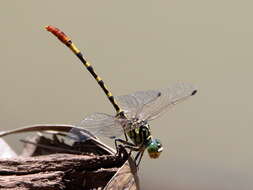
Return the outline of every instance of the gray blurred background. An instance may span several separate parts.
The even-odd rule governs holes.
[[[153,135],[161,139],[164,146],[164,152],[158,160],[151,160],[146,153],[141,163],[140,174],[142,189],[149,190],[156,189],[187,190],[253,190],[253,159],[252,98],[253,93],[252,82],[253,44],[252,1],[213,0],[209,1],[197,0],[143,1],[122,1],[110,0],[104,1],[21,1],[1,1],[0,14],[0,84],[1,88],[0,99],[0,129],[4,130],[37,123],[59,123],[74,124],[90,113],[99,112],[114,114],[113,108],[94,80],[73,54],[54,37],[44,30],[44,26],[51,24],[64,30],[84,53],[114,95],[128,94],[135,91],[164,88],[177,81],[182,81],[194,84],[198,87],[199,93],[187,101],[179,105],[151,123]],[[7,138],[18,150],[22,145],[16,140],[24,136],[17,135]],[[110,140],[102,139],[105,143],[112,144]]]

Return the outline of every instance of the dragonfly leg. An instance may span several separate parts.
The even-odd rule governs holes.
[[[136,167],[138,168],[144,153],[144,151],[139,151],[136,156],[135,159]],[[138,159],[138,163],[137,161]]]
[[[119,146],[118,144],[116,156],[120,159],[124,160],[125,161],[130,157],[130,153],[128,153],[124,146],[121,144]]]
[[[125,143],[129,143],[121,139],[115,139],[114,143],[115,141],[116,152],[117,150],[116,155],[117,156],[121,157],[119,156],[121,156],[122,149],[126,150],[124,151],[127,152],[126,149],[127,148],[125,144]],[[131,154],[131,149],[129,153],[127,153],[129,158]],[[118,144],[119,141],[121,144]]]
[[[115,139],[115,147],[117,148],[118,147],[118,143],[122,143],[124,145],[133,148],[131,149],[136,149],[134,148],[138,149],[138,150],[135,151],[138,151],[139,149],[140,148],[138,147],[134,144],[130,142],[120,139]]]
[[[135,145],[134,144],[124,140],[120,139],[115,139],[115,145],[117,152],[116,154],[120,153],[119,152],[119,144],[117,143],[120,143],[125,146],[123,147],[126,148],[130,150],[129,155],[130,155],[132,151],[138,151],[141,149]]]
[[[141,145],[140,147],[135,145],[134,144],[121,139],[115,139],[115,146],[117,150],[117,154],[121,153],[120,152],[120,148],[123,144],[123,147],[128,149],[130,150],[129,152],[129,156],[131,155],[132,151],[134,151],[138,152],[134,159],[136,167],[138,168],[139,165],[144,153],[144,151]],[[121,143],[120,145],[117,143]]]

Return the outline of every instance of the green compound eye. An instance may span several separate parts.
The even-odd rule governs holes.
[[[160,155],[163,149],[162,145],[160,140],[156,139],[152,139],[152,140],[149,145],[148,144],[147,150],[149,154],[150,158],[158,158]]]

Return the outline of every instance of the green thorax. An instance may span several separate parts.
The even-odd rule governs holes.
[[[144,145],[146,148],[150,142],[152,138],[151,135],[151,133],[149,125],[148,126],[147,122],[142,122],[139,124],[140,126],[134,129],[129,131],[127,134],[136,146]]]

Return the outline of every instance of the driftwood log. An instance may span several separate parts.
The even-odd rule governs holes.
[[[52,138],[48,138],[40,134],[36,136],[30,137],[23,141],[25,144],[23,151],[19,157],[13,157],[14,154],[6,154],[12,150],[4,141],[0,141],[0,185],[0,189],[16,190],[59,190],[64,190],[105,189],[103,190],[116,189],[139,189],[139,185],[136,166],[123,146],[119,147],[119,153],[115,154],[111,148],[105,145],[96,139],[92,138],[84,142],[74,143],[73,145],[69,145],[58,138],[58,137],[55,133]],[[1,158],[7,155],[12,155],[8,158]],[[1,136],[5,136],[3,132]]]

